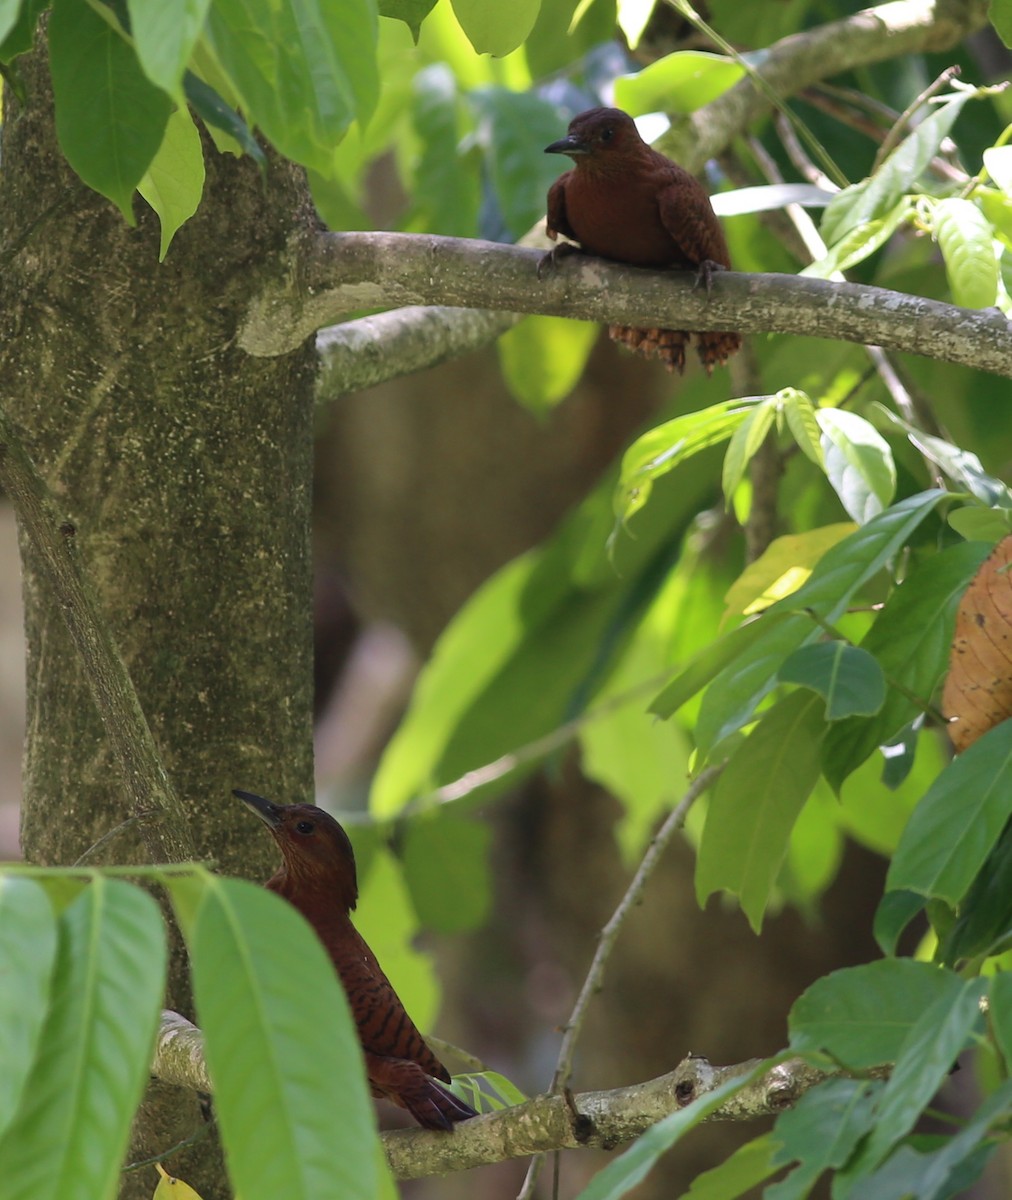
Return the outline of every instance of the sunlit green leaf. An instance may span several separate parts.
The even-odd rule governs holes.
[[[915,205],[906,196],[884,216],[861,224],[850,230],[833,246],[823,258],[805,267],[799,274],[805,276],[828,279],[838,272],[846,271],[863,261],[888,241],[898,229],[912,217]]]
[[[57,951],[56,923],[52,908],[43,889],[34,880],[11,875],[0,875],[0,1005],[0,1105],[0,1135],[9,1124],[15,1113],[38,1045],[49,1004],[49,988]]]
[[[615,512],[620,517],[628,519],[646,503],[652,483],[694,454],[729,437],[754,407],[769,398],[761,396],[730,400],[674,419],[654,428],[636,440],[623,455],[620,480],[615,499]]]
[[[149,79],[159,87],[170,94],[180,94],[182,78],[194,46],[202,30],[211,0],[183,0],[169,6],[160,0],[127,0],[131,31],[140,63]]]
[[[161,226],[160,261],[164,259],[176,230],[196,211],[201,199],[205,175],[203,155],[199,134],[187,109],[183,107],[175,111],[168,122],[162,144],[147,172],[138,185],[138,191],[158,214]]]
[[[590,323],[549,316],[528,316],[499,338],[496,344],[504,379],[512,394],[526,407],[537,413],[547,412],[567,396],[579,381],[599,332],[598,326]]]
[[[292,1200],[373,1200],[377,1177],[375,1118],[367,1087],[357,1033],[342,986],[318,938],[301,916],[285,901],[250,882],[202,875],[203,897],[187,935],[198,1015],[205,1040],[206,1061],[215,1087],[215,1110],[228,1156],[229,1174],[244,1200],[273,1200],[281,1194]]]
[[[769,397],[750,410],[732,434],[725,457],[722,475],[722,489],[728,504],[739,484],[749,463],[763,444],[776,416],[778,406],[777,397]]]
[[[891,154],[873,176],[840,192],[831,202],[823,216],[821,232],[826,244],[831,246],[842,239],[847,232],[890,211],[927,167],[967,101],[975,93],[966,91],[955,93],[920,122]]]
[[[995,305],[998,285],[998,268],[992,244],[992,229],[980,208],[969,200],[949,197],[939,202],[933,210],[933,230],[944,259],[953,303],[967,308],[986,308]]]
[[[489,3],[485,0],[452,0],[454,14],[475,50],[480,54],[486,53],[499,57],[507,54],[521,45],[531,31],[538,16],[541,0],[514,0],[509,4]]]
[[[741,65],[726,56],[699,51],[680,51],[654,61],[637,73],[618,77],[615,81],[615,99],[618,106],[635,116],[660,110],[675,113],[689,113],[711,102],[741,79],[746,72]]]
[[[867,420],[844,409],[822,408],[815,413],[822,432],[826,474],[849,515],[862,525],[892,502],[896,484],[896,472],[891,450],[886,442]]]
[[[134,1113],[146,1081],[165,981],[166,949],[161,914],[149,895],[126,883],[97,877],[59,917],[59,945],[52,982],[52,999],[18,1111],[0,1143],[4,1200],[94,1200],[114,1195]]]
[[[727,616],[747,615],[764,610],[798,589],[809,577],[816,563],[831,547],[854,531],[855,524],[848,522],[823,526],[798,534],[790,534],[774,539],[758,559],[749,564],[726,594]]]
[[[368,0],[344,0],[339,4],[307,0],[213,0],[206,27],[206,43],[242,104],[246,115],[288,157],[327,176],[332,172],[332,153],[351,122],[357,117],[364,121],[372,113],[378,91],[376,56],[376,10]]]

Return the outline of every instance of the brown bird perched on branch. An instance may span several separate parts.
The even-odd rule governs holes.
[[[332,960],[346,992],[356,1022],[372,1093],[405,1108],[424,1128],[451,1130],[454,1123],[477,1115],[474,1109],[440,1085],[451,1081],[450,1074],[426,1044],[371,951],[349,918],[358,898],[356,867],[351,844],[342,826],[323,810],[310,804],[278,805],[255,794],[235,789],[234,793],[266,824],[282,852],[282,864],[265,886],[290,902],[309,921]]]
[[[614,108],[594,108],[577,115],[569,125],[567,136],[547,146],[544,152],[568,155],[576,165],[552,184],[547,197],[547,234],[554,241],[560,233],[590,254],[640,267],[697,269],[697,278],[709,291],[712,272],[731,267],[727,243],[705,189],[690,173],[643,142],[630,116]],[[669,370],[684,370],[686,346],[692,333],[665,329],[636,329],[612,324],[608,335],[645,357],[658,356]],[[709,373],[740,348],[741,338],[737,332],[694,332],[699,357]],[[571,248],[561,243],[542,262],[552,261]]]

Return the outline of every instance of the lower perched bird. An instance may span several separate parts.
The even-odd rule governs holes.
[[[326,812],[310,804],[278,805],[253,793],[237,790],[233,792],[268,826],[283,855],[282,865],[264,886],[288,900],[311,924],[331,958],[347,994],[357,1026],[372,1093],[407,1109],[422,1127],[451,1131],[454,1123],[478,1114],[436,1081],[450,1082],[450,1074],[428,1047],[372,953],[349,919],[359,897],[353,848],[343,828]]]
[[[570,123],[567,136],[547,146],[544,152],[568,155],[576,165],[552,184],[547,197],[547,233],[554,241],[560,233],[590,254],[641,267],[695,268],[709,291],[711,272],[731,267],[728,246],[705,189],[691,174],[643,142],[631,117],[614,108],[594,108],[577,115]],[[658,356],[669,370],[683,370],[690,332],[659,329],[633,329],[612,324],[608,335],[646,357]],[[699,356],[708,373],[740,348],[740,334],[729,332],[695,332]],[[560,244],[550,253],[553,261],[563,248]]]

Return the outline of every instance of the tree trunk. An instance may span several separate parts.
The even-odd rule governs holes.
[[[158,219],[137,199],[135,228],[71,172],[56,144],[46,53],[38,48],[15,64],[25,87],[23,105],[8,87],[4,100],[0,218],[0,396],[75,533],[79,554],[131,674],[167,769],[186,808],[198,854],[224,871],[262,878],[271,870],[272,847],[229,792],[232,787],[250,788],[289,801],[312,796],[309,506],[311,490],[313,352],[309,342],[285,358],[251,360],[234,342],[239,315],[261,272],[283,270],[287,248],[313,220],[302,172],[275,160],[262,179],[252,161],[219,154],[206,142],[207,183],[199,212],[178,234],[163,265],[158,263]],[[88,684],[33,546],[21,534],[29,666],[22,839],[25,858],[37,864],[70,864],[131,814]],[[164,1150],[201,1120],[192,1098],[149,1097],[139,1122],[134,1158]],[[206,1139],[192,1154],[169,1163],[208,1199],[228,1194],[216,1155]],[[144,846],[132,824],[102,846],[88,863],[143,861]],[[188,984],[182,955],[175,952],[167,1002],[188,1010]],[[124,1195],[151,1196],[155,1177],[152,1167],[126,1176]]]

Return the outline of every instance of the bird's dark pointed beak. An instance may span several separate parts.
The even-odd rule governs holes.
[[[590,147],[572,134],[552,143],[545,148],[544,153],[563,154],[572,157],[576,157],[590,153]]]
[[[233,789],[233,795],[237,797],[271,829],[277,829],[281,823],[282,807],[256,794],[241,790]]]

